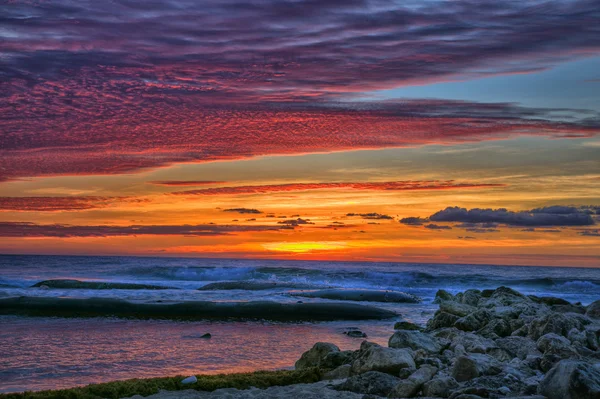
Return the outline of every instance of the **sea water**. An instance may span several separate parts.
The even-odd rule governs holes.
[[[424,324],[438,307],[432,303],[436,291],[442,288],[454,293],[470,288],[494,288],[505,285],[527,294],[560,297],[572,302],[587,304],[600,298],[600,269],[593,268],[390,263],[176,258],[41,256],[0,256],[0,297],[28,296],[75,297],[110,297],[143,302],[196,300],[227,301],[267,300],[281,302],[329,302],[324,299],[296,297],[297,289],[277,287],[259,291],[230,290],[216,291],[198,291],[205,284],[222,281],[263,281],[300,284],[313,288],[340,288],[394,290],[414,294],[424,299],[420,304],[364,303],[398,312],[403,319]],[[369,340],[385,345],[393,332],[394,320],[279,323],[264,321],[200,321],[188,322],[153,320],[126,320],[110,318],[68,319],[56,317],[0,316],[0,392],[51,389],[122,379],[180,375],[225,373],[272,369],[291,368],[300,355],[318,341],[333,342],[342,349],[357,349],[362,340],[343,335],[348,329],[357,328],[366,333]],[[44,279],[68,279],[149,284],[171,288],[163,290],[104,290],[31,288]],[[211,339],[198,338],[205,333],[211,333]]]

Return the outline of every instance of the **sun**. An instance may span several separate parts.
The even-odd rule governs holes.
[[[345,242],[329,241],[309,241],[305,242],[286,242],[266,243],[262,246],[268,250],[281,252],[304,253],[318,251],[325,251],[338,250],[347,248],[347,244]]]

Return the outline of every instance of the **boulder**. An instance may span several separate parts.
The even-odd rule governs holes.
[[[473,306],[453,301],[440,301],[440,311],[448,313],[461,317],[466,316],[478,309]]]
[[[481,291],[480,291],[476,289],[469,289],[464,292],[460,300],[461,303],[464,304],[472,306],[477,306],[479,301],[481,297]]]
[[[511,325],[509,321],[504,319],[499,318],[492,320],[486,325],[478,331],[478,334],[488,338],[494,338],[505,337],[511,335],[512,331]]]
[[[600,300],[598,300],[593,302],[587,306],[585,314],[589,317],[598,319],[599,317],[600,319]]]
[[[452,301],[454,300],[454,296],[445,290],[441,289],[436,292],[436,294],[433,303],[439,303],[442,301]]]
[[[542,355],[537,348],[536,342],[529,338],[526,337],[512,336],[509,337],[501,338],[495,340],[495,344],[500,348],[508,352],[512,357],[516,357],[523,360],[529,355]]]
[[[456,359],[452,369],[452,375],[458,382],[466,381],[484,375],[494,375],[501,372],[501,366],[499,362],[490,356],[482,354],[472,354],[465,356],[461,356]]]
[[[363,374],[352,376],[342,383],[334,386],[334,389],[341,391],[352,391],[350,392],[382,396],[386,397],[389,393],[401,380],[397,377],[384,373],[376,371],[370,371]]]
[[[395,323],[394,328],[396,330],[422,330],[422,328],[415,324],[407,321],[400,321]]]
[[[538,392],[550,399],[589,399],[600,398],[600,370],[587,363],[569,360],[562,360],[553,367],[546,375],[539,385]]]
[[[302,354],[300,359],[295,363],[295,369],[304,369],[314,367],[320,367],[322,362],[324,361],[327,355],[333,352],[340,352],[340,349],[335,345],[331,343],[321,342],[316,342],[312,348]]]
[[[347,335],[348,337],[357,338],[366,338],[367,336],[367,334],[359,330],[352,330],[348,331],[345,331],[343,334]]]
[[[435,366],[424,365],[404,380],[403,380],[396,385],[388,396],[390,398],[411,398],[417,395],[422,388],[423,384],[432,379],[438,370]]]
[[[446,398],[450,395],[451,391],[459,386],[457,382],[454,378],[447,376],[440,376],[442,377],[437,377],[425,383],[424,384],[422,390],[424,396],[429,397],[439,397]]]
[[[403,349],[387,348],[372,344],[360,349],[357,359],[352,364],[352,374],[359,374],[371,371],[377,371],[397,375],[402,369],[407,368],[414,369],[416,366],[412,357],[408,351]]]
[[[325,357],[320,361],[319,366],[320,367],[328,369],[333,369],[345,364],[351,364],[354,359],[355,351],[347,350],[345,351],[333,351],[325,355]]]
[[[197,382],[197,377],[195,376],[191,376],[186,378],[181,381],[181,384],[187,385],[188,384],[192,384]]]
[[[450,327],[454,326],[454,324],[459,318],[458,316],[442,311],[437,311],[432,319],[427,322],[427,330],[434,330],[442,328]]]
[[[480,309],[468,315],[457,320],[454,325],[457,328],[464,331],[476,331],[481,329],[491,320],[492,316],[491,312],[485,309]]]
[[[586,325],[592,323],[586,316],[574,313],[569,313],[565,314],[552,312],[549,312],[544,315],[533,320],[528,327],[528,336],[535,340],[548,333],[554,333],[566,337],[570,331],[574,328],[580,331],[584,329]]]
[[[322,379],[325,380],[331,380],[344,379],[350,377],[351,373],[351,365],[349,364],[344,364],[324,374]]]
[[[437,341],[436,339],[425,333],[419,331],[405,330],[398,330],[390,338],[388,344],[389,348],[409,348],[413,350],[417,350],[422,349],[430,353],[439,353],[442,349],[441,345]]]

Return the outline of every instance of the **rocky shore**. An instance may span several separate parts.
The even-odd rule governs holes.
[[[424,327],[405,321],[396,322],[396,332],[390,337],[388,347],[365,341],[357,351],[342,351],[332,343],[318,342],[295,363],[296,370],[319,369],[323,380],[318,383],[246,390],[222,389],[211,392],[183,391],[176,395],[172,392],[162,392],[150,397],[155,399],[180,398],[273,398],[299,396],[305,398],[411,398],[416,397],[462,399],[497,398],[511,397],[525,399],[600,399],[600,300],[586,306],[577,303],[573,304],[558,298],[526,296],[509,288],[501,287],[494,290],[468,290],[455,296],[440,289],[435,298],[440,308]]]

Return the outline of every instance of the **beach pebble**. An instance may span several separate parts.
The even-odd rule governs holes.
[[[197,382],[197,377],[195,376],[191,376],[186,378],[181,381],[182,384],[192,384]]]

